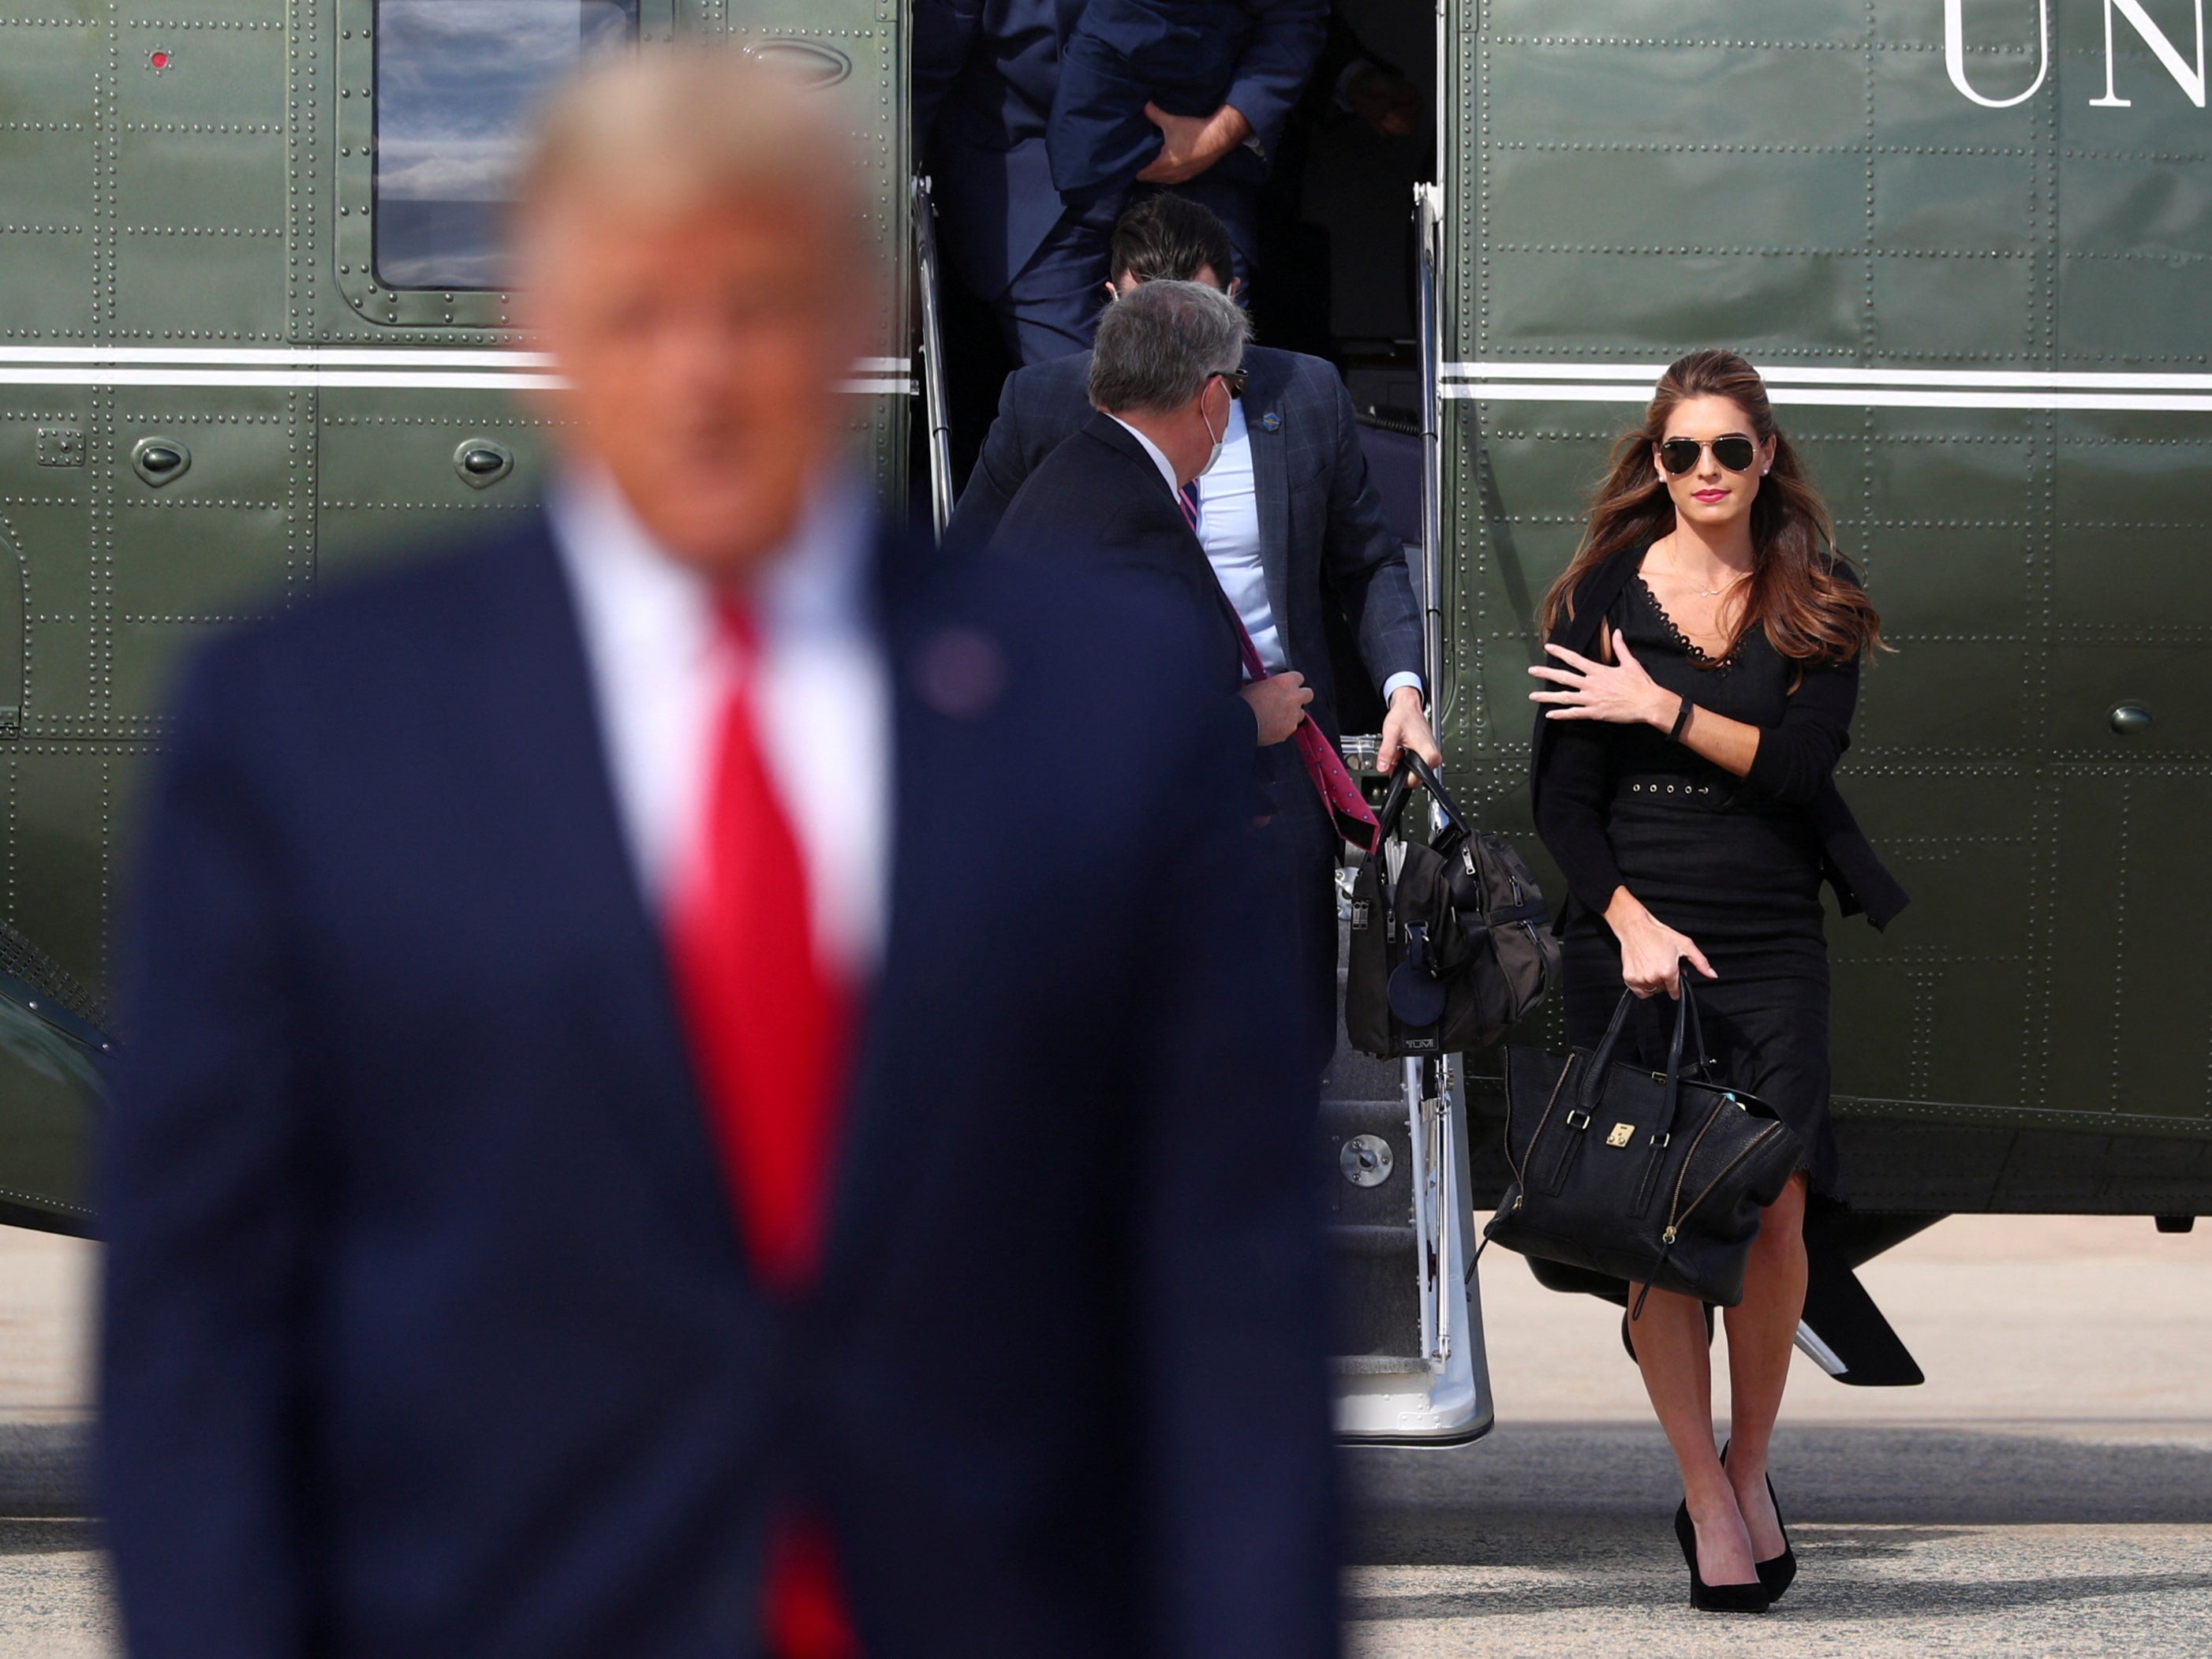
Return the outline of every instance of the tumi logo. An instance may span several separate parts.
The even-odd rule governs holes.
[[[2143,0],[2103,0],[2105,95],[2088,100],[2092,107],[2131,107],[2133,100],[2118,94],[2114,13],[2144,45],[2197,108],[2207,107],[2204,0],[2190,0],[2194,14],[2194,59],[2192,64],[2146,9]],[[2050,0],[2036,0],[2038,54],[2034,79],[2025,89],[2008,96],[1990,96],[1974,88],[1967,76],[1964,0],[1945,0],[1945,61],[1950,81],[1961,94],[1978,106],[1998,110],[2023,103],[2043,87],[2050,65]]]

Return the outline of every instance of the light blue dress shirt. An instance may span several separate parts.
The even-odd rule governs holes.
[[[1196,481],[1200,509],[1197,533],[1219,582],[1241,617],[1265,666],[1273,674],[1290,666],[1267,592],[1249,434],[1241,399],[1231,403],[1229,427],[1221,453],[1211,469]],[[1421,688],[1419,675],[1401,672],[1389,678],[1382,690],[1386,704],[1400,687]]]

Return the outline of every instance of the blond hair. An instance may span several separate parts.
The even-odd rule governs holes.
[[[516,214],[524,222],[555,201],[586,192],[651,216],[673,217],[736,197],[770,195],[809,204],[862,255],[871,250],[863,229],[869,210],[858,155],[848,131],[832,118],[828,101],[738,47],[689,44],[653,48],[579,76],[549,103],[520,178]]]

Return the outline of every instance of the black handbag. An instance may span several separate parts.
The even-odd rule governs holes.
[[[1362,863],[1352,882],[1345,1012],[1347,1036],[1352,1047],[1380,1058],[1468,1052],[1493,1044],[1535,1007],[1559,978],[1560,950],[1540,891],[1515,848],[1501,836],[1475,830],[1427,764],[1408,750],[1380,812],[1378,848]],[[1397,836],[1413,778],[1417,777],[1434,801],[1437,827],[1429,842]]]
[[[1765,1103],[1711,1077],[1698,1024],[1694,989],[1684,975],[1666,1071],[1659,1073],[1613,1060],[1636,999],[1625,993],[1597,1051],[1577,1048],[1565,1056],[1517,1046],[1506,1051],[1508,1111],[1504,1147],[1515,1177],[1486,1230],[1486,1239],[1517,1251],[1730,1307],[1741,1302],[1747,1253],[1759,1229],[1760,1210],[1778,1199],[1798,1163],[1799,1138]]]

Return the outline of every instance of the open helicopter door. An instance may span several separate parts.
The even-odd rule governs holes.
[[[1330,1230],[1338,1316],[1334,1370],[1337,1432],[1354,1443],[1460,1444],[1487,1432],[1493,1416],[1473,1256],[1464,1070],[1456,1054],[1377,1061],[1351,1050],[1340,1027],[1338,1049],[1323,1082],[1322,1129],[1334,1166]],[[1431,687],[1441,685],[1441,472],[1437,445],[1438,319],[1441,197],[1432,185],[1415,190],[1422,392],[1423,495],[1419,585],[1425,618],[1425,667]]]
[[[922,363],[921,391],[924,403],[933,528],[941,541],[953,509],[954,499],[948,398],[939,297],[939,268],[935,241],[935,216],[929,178],[917,174],[910,184],[915,280],[918,291]]]

